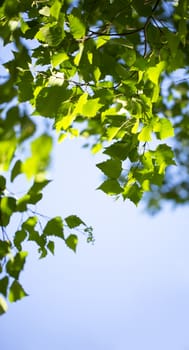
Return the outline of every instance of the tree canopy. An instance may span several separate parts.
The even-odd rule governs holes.
[[[101,151],[107,158],[96,166],[104,173],[104,180],[99,187],[105,194],[131,200],[135,205],[144,200],[148,209],[153,212],[161,208],[163,202],[170,201],[175,204],[184,204],[189,202],[189,127],[188,120],[189,106],[188,102],[189,58],[189,7],[188,0],[142,0],[77,0],[0,0],[0,7],[0,166],[0,224],[1,228],[0,241],[0,313],[4,313],[7,308],[5,298],[12,302],[20,299],[27,294],[19,281],[20,273],[24,267],[27,253],[23,248],[24,241],[34,241],[42,259],[50,252],[54,254],[54,238],[58,237],[64,240],[67,246],[75,251],[77,244],[77,230],[81,230],[89,241],[93,241],[92,230],[75,213],[67,217],[44,218],[43,225],[39,214],[35,212],[35,205],[42,199],[43,191],[50,181],[46,176],[52,155],[55,131],[60,143],[67,137],[83,137],[93,154]],[[27,192],[19,196],[11,191],[17,178],[23,176],[29,180]],[[8,230],[15,215],[20,218],[12,239]]]

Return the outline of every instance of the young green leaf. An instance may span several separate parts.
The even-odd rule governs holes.
[[[78,237],[76,235],[72,234],[68,236],[68,237],[65,241],[66,245],[75,252],[76,252],[76,250],[78,242]]]
[[[16,302],[18,300],[22,299],[24,297],[28,296],[28,295],[23,288],[19,282],[15,280],[10,287],[9,294],[8,298],[10,302]]]

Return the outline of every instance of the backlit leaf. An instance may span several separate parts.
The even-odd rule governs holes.
[[[7,312],[8,308],[8,306],[5,300],[3,299],[5,298],[0,297],[0,315],[1,315]]]
[[[76,250],[78,242],[78,237],[76,235],[72,234],[68,236],[68,237],[65,241],[66,245],[75,252],[76,252]]]
[[[69,21],[71,34],[73,35],[74,39],[78,39],[82,38],[85,34],[85,27],[83,23],[80,18],[75,15],[76,11],[72,12],[69,16]]]
[[[15,280],[10,287],[9,294],[9,296],[8,297],[10,302],[15,302],[23,298],[24,297],[28,296],[28,295],[23,288],[19,282]]]

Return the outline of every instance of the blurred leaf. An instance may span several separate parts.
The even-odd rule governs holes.
[[[7,226],[9,224],[11,217],[14,212],[16,212],[16,199],[12,197],[5,197],[4,195],[4,197],[0,199],[1,211],[1,226]]]
[[[17,253],[16,254],[16,255],[9,260],[6,265],[6,270],[8,274],[16,279],[18,279],[21,271],[23,270],[26,259],[26,256],[29,254],[26,252],[22,251]]]
[[[7,312],[8,308],[6,301],[1,297],[0,298],[0,315],[1,315]]]

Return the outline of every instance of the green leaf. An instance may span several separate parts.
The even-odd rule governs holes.
[[[33,217],[29,217],[26,221],[22,223],[22,229],[25,230],[30,233],[33,232],[34,229],[38,221],[38,218],[35,216],[31,216]]]
[[[168,165],[175,165],[176,163],[175,164],[173,149],[172,151],[171,147],[165,144],[162,144],[158,146],[155,152],[156,161],[159,166],[159,174],[163,174]]]
[[[47,245],[47,247],[52,254],[54,255],[55,243],[53,241],[49,241]]]
[[[39,13],[44,16],[49,17],[50,15],[50,7],[46,6],[45,6],[43,7],[39,10]]]
[[[53,55],[51,60],[53,68],[54,67],[55,67],[59,65],[64,62],[64,61],[69,60],[69,56],[63,51],[61,53],[61,51]]]
[[[96,166],[100,169],[101,169],[104,174],[109,177],[115,179],[119,177],[121,173],[122,169],[122,164],[120,160],[116,159],[110,159],[106,161],[98,164]]]
[[[0,293],[4,295],[5,297],[7,296],[7,292],[8,288],[9,280],[8,276],[6,276],[0,280]]]
[[[50,9],[50,15],[56,19],[57,20],[58,20],[60,12],[62,5],[62,3],[58,0],[54,0],[53,4]]]
[[[42,194],[40,193],[33,193],[31,194],[27,194],[20,198],[17,202],[17,211],[22,212],[27,210],[28,209],[27,206],[29,204],[35,204],[39,202],[42,198]]]
[[[120,194],[123,190],[118,182],[115,180],[113,180],[109,179],[105,181],[96,189],[99,189],[106,193],[106,194],[111,195],[116,195]]]
[[[132,143],[131,142],[127,142],[120,141],[116,142],[110,146],[106,148],[105,149],[104,153],[109,155],[114,158],[117,158],[121,160],[125,160],[128,156],[130,151],[131,151],[132,147]]]
[[[37,96],[36,101],[36,109],[39,114],[46,117],[53,118],[57,115],[58,111],[61,106],[61,104],[69,98],[71,94],[69,90],[62,86],[52,86],[50,87],[46,87],[41,90]]]
[[[158,85],[160,75],[163,70],[165,66],[165,62],[163,61],[160,62],[153,67],[149,67],[147,71],[148,78],[156,85]]]
[[[63,222],[61,217],[58,216],[48,221],[43,231],[43,234],[46,236],[54,236],[62,238],[64,238],[63,229]]]
[[[21,243],[26,239],[27,235],[25,231],[26,230],[21,229],[23,230],[19,230],[15,232],[14,241],[13,241],[15,246],[18,250],[22,250],[22,248]]]
[[[4,298],[0,297],[0,315],[1,315],[7,312],[8,308],[6,301],[5,302]]]
[[[0,259],[2,259],[7,255],[9,254],[11,249],[11,245],[9,241],[0,240]]]
[[[50,160],[50,155],[52,148],[53,142],[52,137],[46,134],[42,134],[42,135],[35,139],[31,142],[31,156],[22,163],[22,172],[26,174],[27,178],[29,179],[33,176],[40,174],[40,175],[44,173],[46,170],[49,164]]]
[[[3,226],[7,226],[9,223],[12,215],[16,210],[16,199],[12,197],[5,197],[1,198],[1,225]]]
[[[85,27],[81,19],[78,17],[76,15],[77,12],[75,8],[69,16],[68,16],[70,28],[71,34],[73,35],[74,39],[80,39],[84,37],[85,35]]]
[[[161,140],[166,138],[173,137],[174,135],[174,129],[170,121],[171,120],[169,120],[165,118],[162,118],[158,120],[158,121],[155,125],[154,129],[153,129],[154,131],[159,133],[159,136]]]
[[[19,252],[7,262],[6,266],[6,270],[8,274],[16,279],[18,279],[21,271],[23,270],[26,259],[26,257],[28,254],[28,253],[24,251],[20,251],[22,252]]]
[[[151,141],[151,139],[152,127],[150,126],[144,126],[138,136],[138,140],[141,141],[146,142]]]
[[[65,35],[64,30],[62,25],[54,24],[54,23],[52,24],[47,24],[45,25],[41,28],[40,29],[35,36],[36,39],[40,41],[45,43],[51,47],[55,47],[59,45],[61,45],[60,44],[64,38]]]
[[[4,176],[0,175],[0,193],[4,191],[6,187],[6,180]]]
[[[96,48],[98,49],[104,45],[110,40],[110,36],[106,35],[102,36],[98,36],[96,42]]]
[[[141,189],[138,185],[139,184],[134,183],[133,184],[129,184],[124,188],[123,197],[125,199],[130,199],[136,206],[139,203],[142,197],[143,193]]]
[[[45,180],[39,181],[35,180],[33,184],[29,190],[28,193],[28,194],[32,195],[30,194],[36,194],[42,190],[52,181],[50,180]]]
[[[66,216],[65,220],[69,228],[72,228],[70,229],[77,227],[81,225],[85,225],[85,223],[77,216],[75,215],[71,215],[67,217]]]
[[[76,235],[72,234],[68,236],[68,237],[65,241],[66,245],[75,252],[76,252],[76,250],[78,242],[78,237]]]
[[[123,59],[124,59],[126,63],[129,67],[133,65],[136,60],[136,52],[132,47],[131,49],[127,48],[125,51],[125,53],[123,55]]]
[[[83,115],[87,117],[94,117],[98,114],[97,113],[99,110],[103,105],[100,103],[99,102],[100,98],[97,98],[93,99],[89,99],[84,105],[82,111]]]
[[[11,182],[13,182],[16,177],[20,174],[22,173],[22,164],[21,160],[17,160],[11,172]]]
[[[9,296],[8,297],[10,302],[16,302],[18,300],[22,299],[24,297],[28,296],[28,295],[23,288],[19,282],[15,280],[10,287],[9,294]]]

